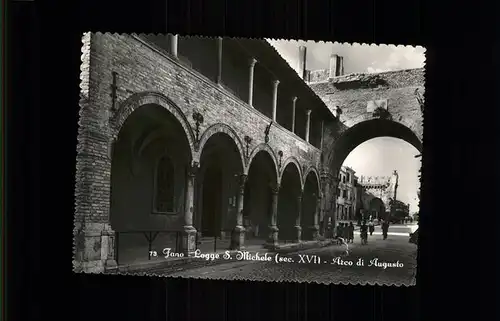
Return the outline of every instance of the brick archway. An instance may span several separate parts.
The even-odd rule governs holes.
[[[171,99],[160,93],[147,91],[148,92],[143,92],[134,94],[128,98],[122,103],[120,105],[114,116],[110,121],[112,129],[112,134],[115,139],[128,118],[134,111],[143,106],[150,105],[157,105],[163,107],[173,115],[180,123],[184,131],[190,148],[192,158],[195,154],[195,137],[191,126],[187,118],[181,110]]]
[[[317,185],[318,194],[319,197],[322,192],[322,191],[320,183],[320,176],[318,171],[316,167],[314,166],[310,166],[304,173],[302,180],[303,184],[304,187],[306,182],[309,174],[314,174]]]
[[[304,187],[304,183],[302,169],[299,162],[297,158],[293,156],[289,156],[283,163],[280,170],[278,179],[280,184],[281,184],[284,173],[288,165],[293,164],[298,172],[299,175],[300,187],[302,191]]]
[[[343,162],[351,152],[358,146],[364,142],[371,139],[381,137],[389,137],[398,138],[403,140],[415,147],[418,151],[422,152],[422,140],[416,135],[414,131],[398,122],[390,120],[378,119],[374,119],[362,122],[361,122],[345,130],[336,140],[332,145],[327,158],[325,160],[326,164],[335,178],[338,174]]]
[[[276,155],[272,149],[268,144],[264,143],[257,145],[252,151],[248,159],[247,167],[246,168],[244,173],[248,175],[249,170],[252,164],[253,159],[254,159],[257,154],[262,151],[267,153],[270,157],[272,160],[274,167],[274,177],[276,178],[276,182],[274,183],[279,183],[279,175],[278,164]]]
[[[217,123],[212,125],[204,131],[200,139],[194,155],[193,160],[199,162],[200,160],[201,154],[207,141],[215,134],[224,134],[228,136],[234,143],[238,150],[239,155],[241,160],[241,165],[244,170],[247,166],[244,156],[244,150],[242,142],[235,131],[229,126],[225,124],[221,123]]]

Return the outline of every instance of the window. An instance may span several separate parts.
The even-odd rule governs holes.
[[[350,182],[350,174],[348,173],[346,174],[347,178],[346,177],[347,182]]]
[[[342,182],[345,183],[346,183],[346,178],[344,175],[342,178]]]
[[[165,213],[174,211],[174,167],[170,157],[166,156],[162,156],[158,161],[155,172],[154,206],[153,205],[154,212],[159,213]]]
[[[347,197],[347,190],[343,190],[342,198],[343,197],[345,200]]]

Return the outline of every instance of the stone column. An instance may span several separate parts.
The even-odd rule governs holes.
[[[314,216],[313,225],[310,227],[312,232],[312,236],[313,240],[318,240],[319,236],[319,218],[321,207],[321,198],[322,197],[318,196],[316,202],[316,204]]]
[[[193,225],[194,199],[194,192],[195,180],[199,167],[199,163],[194,163],[189,166],[187,175],[186,180],[185,203],[184,214],[184,223],[182,237],[182,251],[186,257],[193,254],[196,249],[196,234],[197,232]]]
[[[302,190],[297,198],[297,209],[298,207],[297,214],[295,223],[296,235],[296,239],[293,241],[296,243],[300,243],[301,241],[302,228],[301,226],[302,206],[302,201],[303,195]]]
[[[296,115],[296,104],[297,98],[295,95],[292,99],[292,128],[291,130],[294,134],[295,133],[295,129]]]
[[[311,110],[307,110],[306,113],[307,118],[306,121],[306,128],[305,139],[308,143],[309,142],[310,132],[310,124],[311,116],[310,118],[311,112]]]
[[[169,33],[170,51],[171,55],[176,58],[178,58],[178,35],[170,34]]]
[[[223,39],[222,37],[218,37],[217,40],[217,65],[216,63],[217,69],[216,82],[217,84],[221,84],[222,80],[222,55],[223,43]]]
[[[75,244],[75,255],[73,263],[75,272],[96,273],[104,272],[109,269],[117,266],[115,251],[117,250],[115,244],[115,233],[112,229],[109,223],[100,223],[82,221],[75,224],[74,236]]]
[[[278,87],[278,86],[280,82],[279,80],[275,80],[273,83],[273,91],[272,110],[272,120],[276,122],[277,106]]]
[[[278,204],[278,200],[279,190],[280,186],[277,184],[272,187],[272,200],[270,218],[269,235],[268,240],[266,246],[269,249],[276,249],[278,245],[278,234],[279,230],[277,226]]]
[[[231,249],[234,249],[238,250],[243,249],[244,245],[245,233],[245,229],[243,225],[243,219],[244,199],[245,185],[247,181],[247,175],[242,174],[239,177],[238,187],[237,204],[236,225],[233,231]]]
[[[248,94],[248,104],[251,106],[253,106],[253,97],[254,77],[254,70],[255,65],[257,62],[257,60],[253,58],[250,59],[249,71],[249,75]]]

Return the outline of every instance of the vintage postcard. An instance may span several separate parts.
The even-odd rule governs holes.
[[[133,274],[155,276],[260,281],[316,282],[326,284],[361,284],[414,285],[416,281],[420,183],[425,83],[425,51],[423,47],[333,43],[325,42],[163,35],[87,33],[82,37],[80,112],[76,166],[74,248],[73,271],[80,273]]]

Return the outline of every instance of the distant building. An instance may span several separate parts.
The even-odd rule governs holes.
[[[356,189],[357,181],[358,179],[355,175],[355,171],[351,168],[344,166],[342,166],[339,175],[339,180],[337,193],[336,212],[336,220],[355,220]]]
[[[409,216],[409,209],[410,205],[398,200],[391,200],[389,209],[391,218],[396,219],[402,219]]]
[[[344,166],[340,169],[336,203],[336,217],[337,221],[368,219],[370,218],[385,219],[390,216],[396,218],[401,217],[407,217],[409,214],[409,205],[397,200],[397,195],[399,180],[398,171],[394,171],[391,176],[376,177],[370,176],[362,176],[358,178],[352,168]]]

